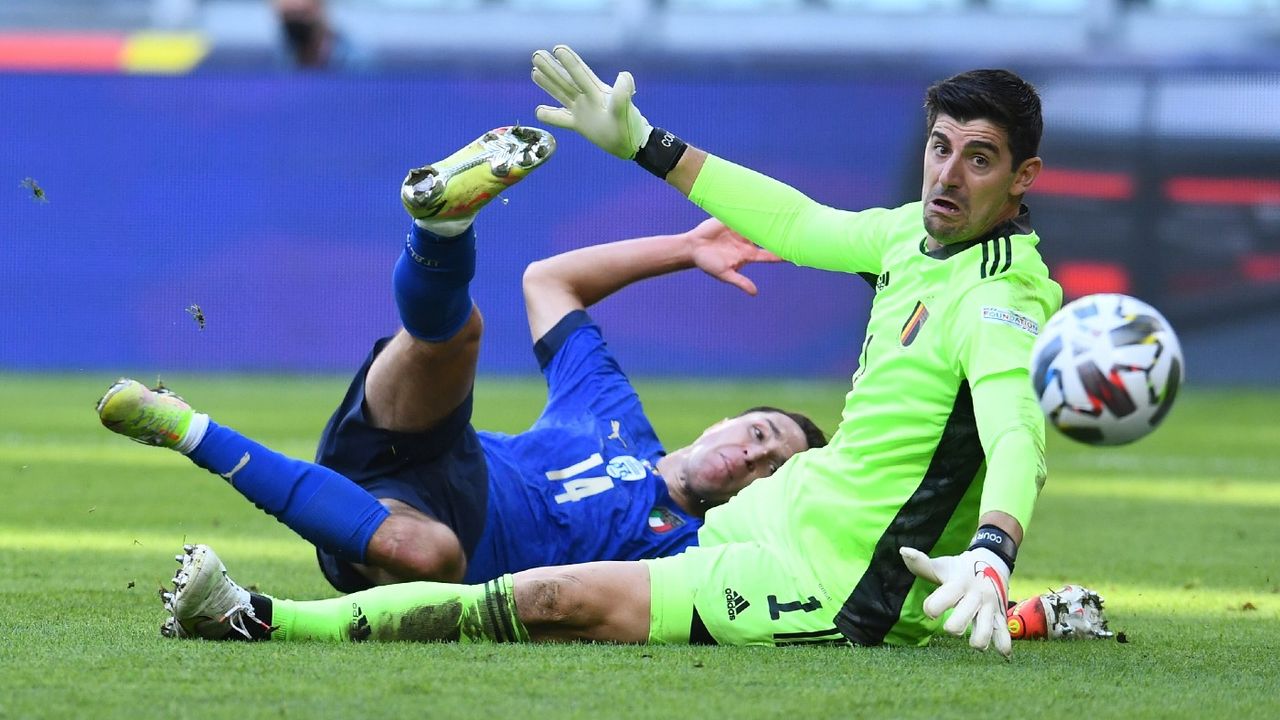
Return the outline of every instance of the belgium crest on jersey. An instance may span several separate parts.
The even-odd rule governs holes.
[[[923,302],[918,301],[916,306],[904,325],[900,335],[900,339],[902,346],[909,346],[915,339],[924,323],[926,322],[929,316],[929,312]]]

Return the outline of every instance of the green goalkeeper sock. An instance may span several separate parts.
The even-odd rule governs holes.
[[[528,642],[528,632],[517,616],[511,574],[480,585],[463,585],[429,582],[415,582],[382,586],[337,598],[315,601],[293,601],[274,599],[272,610],[273,640],[374,641],[439,641],[468,643],[489,642]]]

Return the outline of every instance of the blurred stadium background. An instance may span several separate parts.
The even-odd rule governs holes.
[[[1280,134],[1280,0],[329,0],[328,21],[341,38],[326,68],[299,68],[292,62],[280,17],[269,0],[5,0],[0,3],[0,78],[5,282],[0,285],[0,370],[194,371],[347,372],[396,321],[388,280],[406,224],[395,193],[405,168],[438,159],[492,126],[531,121],[542,93],[528,81],[528,53],[561,42],[573,45],[604,74],[630,69],[639,80],[638,104],[654,122],[707,149],[778,177],[835,206],[892,205],[918,197],[922,92],[931,80],[976,65],[1010,66],[1041,86],[1046,109],[1045,170],[1030,199],[1046,257],[1069,297],[1096,291],[1129,291],[1161,307],[1182,335],[1192,383],[1274,384],[1280,376]],[[839,378],[853,372],[870,294],[862,280],[788,267],[754,269],[763,294],[754,300],[693,275],[664,279],[610,301],[597,312],[626,368],[636,374]],[[700,213],[659,182],[562,132],[558,159],[481,217],[480,272],[473,291],[489,322],[482,372],[534,373],[519,293],[519,276],[527,262],[574,246],[688,228]],[[184,309],[196,304],[208,320],[202,331]]]
[[[514,708],[532,717],[860,717],[1044,716],[1046,707],[1089,718],[1273,717],[1280,673],[1278,401],[1280,392],[1280,0],[328,0],[328,21],[339,39],[321,66],[298,67],[290,46],[326,36],[298,10],[311,0],[0,0],[0,658],[0,717],[213,717],[467,717]],[[307,543],[182,458],[128,443],[98,427],[91,403],[117,374],[164,379],[211,415],[291,456],[310,457],[321,426],[372,340],[397,326],[389,279],[408,223],[396,194],[406,168],[439,159],[493,126],[529,121],[544,96],[528,79],[530,51],[571,43],[604,75],[633,70],[647,117],[706,149],[773,175],[834,206],[894,205],[919,197],[922,92],[930,81],[973,66],[1009,66],[1039,84],[1046,106],[1045,169],[1030,200],[1045,256],[1069,295],[1125,290],[1163,309],[1183,338],[1190,384],[1166,424],[1147,441],[1104,452],[1049,434],[1050,475],[1011,590],[1019,597],[1075,581],[1101,590],[1125,643],[1021,644],[1013,664],[974,655],[963,640],[942,637],[925,651],[711,652],[716,648],[364,646],[172,646],[154,633],[161,618],[154,592],[180,542],[214,542],[239,580],[288,597],[330,597]],[[669,448],[692,440],[707,423],[762,400],[809,413],[830,431],[857,360],[871,291],[861,279],[785,266],[749,268],[762,293],[754,299],[691,272],[625,291],[594,310]],[[647,174],[561,131],[558,157],[481,215],[476,298],[487,316],[475,424],[516,433],[539,412],[544,395],[529,346],[518,281],[528,262],[576,246],[691,227],[701,212]]]

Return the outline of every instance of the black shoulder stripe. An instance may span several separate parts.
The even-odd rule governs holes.
[[[980,276],[984,279],[1009,270],[1012,263],[1012,245],[1010,237],[1006,236],[983,241],[982,246],[983,251],[982,262],[980,269]]]

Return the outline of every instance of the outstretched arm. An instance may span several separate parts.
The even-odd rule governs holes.
[[[877,255],[872,252],[867,239],[878,235],[878,212],[853,213],[824,206],[788,185],[715,156],[686,143],[665,130],[655,129],[634,105],[635,82],[629,72],[620,72],[612,86],[604,84],[573,50],[561,44],[549,52],[540,50],[533,54],[532,80],[562,106],[540,105],[535,112],[539,121],[575,131],[602,149],[619,158],[632,159],[676,188],[703,209],[746,237],[796,264],[838,271],[879,272]]]
[[[735,286],[752,295],[757,293],[756,285],[738,270],[752,262],[778,262],[781,258],[752,244],[713,218],[684,233],[640,238],[581,248],[533,263],[525,270],[523,288],[531,336],[535,342],[542,337],[565,315],[573,310],[584,309],[637,281],[695,267],[722,281]]]

